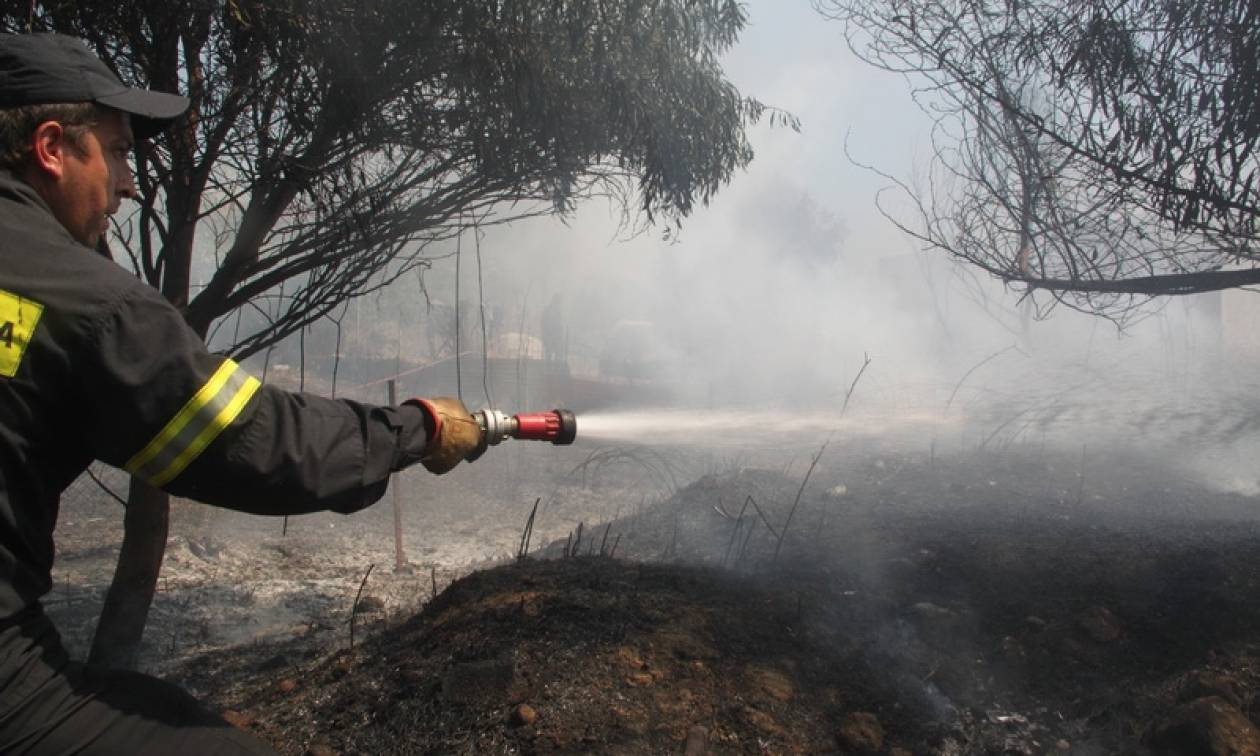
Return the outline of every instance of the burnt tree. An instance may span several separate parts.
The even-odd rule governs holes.
[[[732,0],[604,3],[598,0],[497,2],[438,0],[370,0],[345,5],[311,0],[166,0],[21,2],[7,2],[1,25],[8,31],[57,31],[83,37],[128,83],[187,94],[193,103],[189,115],[167,134],[136,149],[139,198],[135,212],[119,224],[111,241],[115,254],[174,303],[203,337],[242,308],[271,313],[236,338],[227,351],[238,359],[260,351],[331,312],[348,299],[376,289],[424,265],[464,228],[568,210],[583,198],[602,194],[622,203],[628,218],[675,224],[753,159],[744,129],[767,111],[728,82],[716,59],[746,24],[743,10]],[[126,541],[93,648],[92,660],[125,665],[134,658],[162,558],[169,507],[164,493],[136,485],[130,496]]]
[[[1126,0],[1103,4],[1081,0],[968,0],[959,4],[926,0],[814,0],[818,11],[843,23],[850,47],[868,63],[907,75],[917,86],[915,96],[936,121],[934,163],[924,185],[897,181],[911,201],[909,214],[894,212],[896,222],[929,246],[949,253],[1011,283],[1047,292],[1057,301],[1124,321],[1151,297],[1211,291],[1260,283],[1260,185],[1260,86],[1260,7],[1245,0],[1176,1]]]

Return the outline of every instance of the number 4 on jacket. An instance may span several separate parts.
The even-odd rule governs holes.
[[[17,371],[43,310],[43,306],[37,302],[0,290],[0,376],[13,377]]]

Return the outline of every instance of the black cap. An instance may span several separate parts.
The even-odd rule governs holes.
[[[56,34],[42,33],[38,34],[0,34],[0,109],[40,104],[93,102],[131,114],[132,129],[138,139],[158,134],[189,107],[189,100],[182,96],[128,87],[77,38]]]

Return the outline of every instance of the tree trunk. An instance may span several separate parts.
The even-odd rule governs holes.
[[[170,503],[168,494],[132,477],[125,516],[125,532],[115,573],[100,616],[89,657],[89,662],[122,669],[135,669],[140,644],[164,554],[169,526]]]

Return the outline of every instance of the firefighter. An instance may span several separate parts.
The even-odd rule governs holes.
[[[161,294],[94,251],[122,199],[136,195],[128,160],[134,139],[155,135],[186,110],[189,101],[177,95],[128,88],[78,39],[52,34],[0,35],[0,754],[207,754],[272,753],[268,746],[231,726],[179,688],[156,678],[70,661],[39,600],[50,588],[59,493],[97,459],[172,494],[255,514],[293,514],[321,510],[349,513],[367,507],[384,493],[390,473],[417,462],[439,474],[477,453],[482,432],[461,402],[453,399],[412,400],[396,407],[372,406],[283,391],[261,383],[230,359],[212,354]]]

